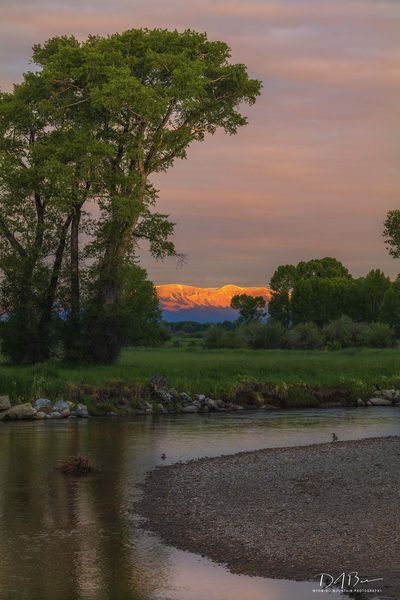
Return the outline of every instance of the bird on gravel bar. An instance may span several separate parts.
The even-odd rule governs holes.
[[[337,435],[334,433],[332,433],[332,442],[336,442],[338,439]]]

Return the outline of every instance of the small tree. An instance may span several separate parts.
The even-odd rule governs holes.
[[[384,227],[383,236],[385,240],[386,247],[390,255],[394,258],[400,258],[400,209],[396,209],[388,212],[386,218],[384,222]]]
[[[261,296],[254,297],[246,294],[232,296],[231,303],[231,308],[239,311],[239,321],[243,324],[261,320],[265,315],[266,300]]]

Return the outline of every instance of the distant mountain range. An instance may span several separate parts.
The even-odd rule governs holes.
[[[155,286],[157,291],[164,320],[173,322],[187,320],[216,323],[225,320],[233,320],[237,318],[238,312],[230,308],[231,298],[238,294],[245,294],[253,296],[263,296],[268,302],[271,295],[269,289],[265,287],[241,287],[234,285],[228,285],[218,288],[204,288],[178,284],[167,284]]]

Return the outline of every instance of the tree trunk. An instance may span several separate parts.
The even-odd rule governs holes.
[[[38,328],[38,333],[40,348],[40,355],[39,360],[44,360],[50,358],[50,327],[58,283],[62,265],[62,261],[66,244],[67,236],[72,219],[72,215],[68,215],[61,229],[59,242],[56,251],[55,258],[49,284],[47,290],[43,304],[43,308]]]
[[[123,325],[120,321],[118,306],[123,280],[121,272],[121,268],[130,248],[134,232],[138,222],[139,211],[132,210],[130,215],[122,222],[117,215],[112,222],[104,254],[100,264],[96,290],[91,309],[86,331],[86,351],[93,362],[100,363],[113,363],[117,358],[122,348],[122,329]],[[146,186],[146,179],[144,175],[136,197],[138,205],[143,202]]]
[[[70,311],[67,328],[66,349],[66,359],[73,362],[81,360],[81,314],[80,291],[79,254],[79,232],[81,216],[81,206],[76,206],[71,223],[70,248]]]

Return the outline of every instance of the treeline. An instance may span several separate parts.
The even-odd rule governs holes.
[[[291,265],[279,266],[269,282],[272,295],[266,314],[265,301],[262,297],[253,298],[243,295],[233,299],[232,306],[239,309],[239,317],[234,330],[230,331],[222,326],[209,327],[203,339],[207,348],[231,347],[306,349],[338,349],[351,346],[388,347],[395,346],[400,335],[400,278],[392,282],[381,270],[371,270],[365,277],[353,278],[346,267],[334,258],[327,257]]]
[[[361,347],[384,348],[397,346],[397,342],[394,330],[386,323],[362,323],[351,320],[349,317],[343,316],[319,328],[315,323],[307,322],[287,327],[276,321],[270,321],[266,323],[256,321],[240,325],[231,331],[220,325],[210,326],[204,334],[204,346],[210,349],[227,348],[274,349],[305,350],[338,350],[348,347]]]
[[[396,279],[393,283],[381,270],[371,270],[365,277],[353,278],[346,267],[335,259],[330,257],[301,263],[297,265],[286,265],[278,267],[271,279],[270,284],[272,295],[268,308],[270,318],[286,327],[302,323],[311,322],[320,327],[344,315],[359,323],[383,322],[394,328],[396,335],[400,336],[400,280]]]

